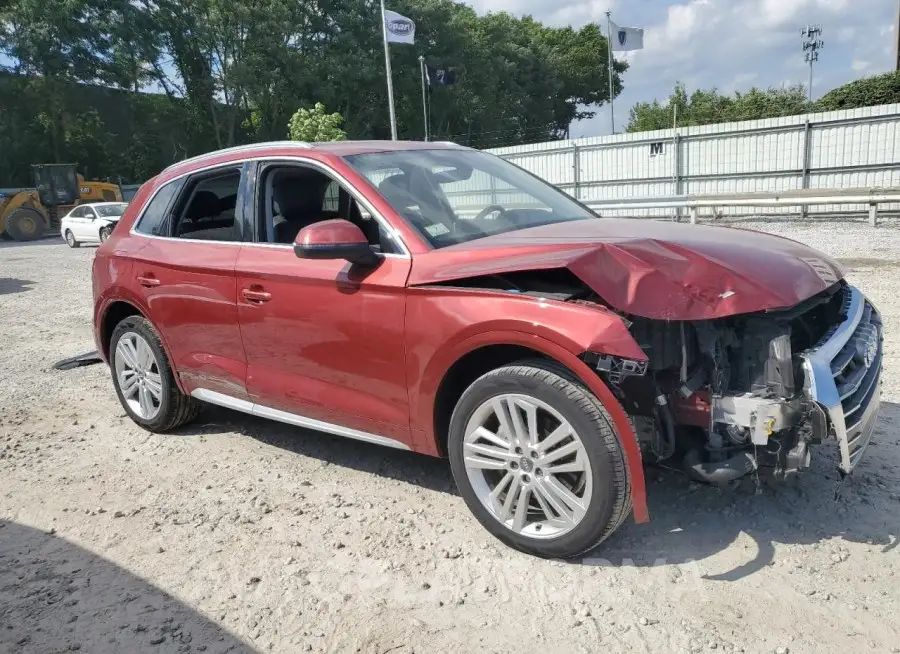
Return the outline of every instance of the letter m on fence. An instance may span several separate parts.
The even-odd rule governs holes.
[[[662,155],[664,152],[664,142],[655,142],[650,144],[650,156]]]

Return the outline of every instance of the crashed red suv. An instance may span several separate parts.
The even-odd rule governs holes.
[[[631,512],[638,523],[648,519],[642,461],[667,462],[700,481],[722,484],[766,467],[781,475],[808,467],[811,447],[826,439],[838,447],[842,473],[850,473],[869,441],[879,408],[883,334],[879,314],[830,258],[790,240],[744,230],[602,218],[560,191],[501,158],[448,143],[342,142],[325,144],[271,143],[228,149],[178,163],[143,185],[108,241],[97,250],[93,271],[95,341],[111,368],[115,389],[130,418],[149,430],[165,432],[192,420],[204,402],[311,429],[449,459],[461,495],[482,525],[510,546],[542,556],[565,557],[585,552],[611,534]]]

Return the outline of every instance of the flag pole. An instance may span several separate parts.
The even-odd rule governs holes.
[[[382,28],[384,46],[387,87],[391,128],[391,136],[394,141],[398,140],[393,90],[391,65],[387,26],[386,21],[384,0],[381,0],[380,4]]]
[[[430,128],[431,104],[432,94],[430,91],[427,95],[427,111],[429,130],[429,138],[433,138],[433,132]],[[429,87],[430,90],[430,84]]]
[[[429,139],[429,121],[426,98],[426,73],[424,59],[425,61],[424,55],[419,55],[421,78],[423,111],[424,129],[424,139],[427,143]]]
[[[613,57],[611,43],[611,11],[607,9],[606,14],[607,19],[608,53],[609,96],[610,108],[611,134],[615,134],[614,107],[614,94],[613,71]]]

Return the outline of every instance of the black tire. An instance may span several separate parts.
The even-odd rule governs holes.
[[[14,241],[30,241],[35,240],[43,236],[46,224],[43,215],[38,211],[34,209],[25,207],[14,210],[6,219],[5,224],[5,229]]]
[[[111,230],[109,226],[105,226],[99,230],[99,239],[101,243],[105,243],[111,234]]]
[[[497,538],[514,549],[544,558],[571,558],[584,553],[598,545],[617,529],[631,512],[631,483],[623,452],[611,418],[602,404],[587,387],[564,367],[549,360],[527,360],[494,370],[479,378],[463,393],[451,417],[448,446],[452,472],[463,499],[482,525]],[[465,427],[475,410],[488,399],[502,393],[520,393],[530,395],[552,407],[568,421],[579,435],[590,463],[593,485],[593,492],[585,516],[574,529],[556,538],[537,539],[516,533],[498,521],[480,501],[468,478],[464,462],[463,446]]]
[[[173,371],[162,344],[158,333],[151,323],[142,316],[134,315],[123,319],[115,328],[111,337],[109,360],[114,386],[120,402],[132,420],[149,431],[163,433],[176,429],[196,418],[202,407],[200,402],[181,392],[175,380]],[[116,348],[121,337],[128,332],[133,332],[144,338],[150,346],[155,356],[162,386],[162,390],[159,411],[152,420],[147,420],[136,414],[128,405],[119,386],[115,366]]]
[[[70,248],[76,248],[80,247],[80,243],[76,240],[72,231],[67,229],[65,233],[65,239]]]

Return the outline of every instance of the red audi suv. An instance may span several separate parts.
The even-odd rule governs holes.
[[[639,523],[648,519],[642,462],[668,462],[700,482],[724,484],[764,467],[779,477],[808,467],[812,447],[825,440],[837,447],[841,472],[851,472],[871,438],[879,407],[883,332],[879,314],[832,259],[791,240],[745,230],[600,217],[560,190],[497,156],[448,143],[348,142],[317,144],[286,142],[242,146],[175,163],[142,186],[109,239],[97,250],[93,271],[95,337],[122,405],[135,422],[151,431],[168,432],[193,419],[204,403],[354,439],[448,458],[460,493],[478,520],[505,544],[540,556],[569,557],[587,551],[612,533],[630,513]]]

